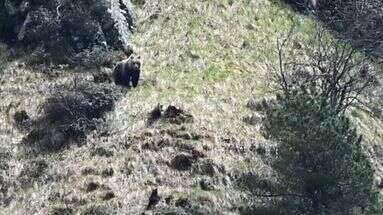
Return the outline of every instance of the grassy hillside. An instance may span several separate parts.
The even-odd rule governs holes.
[[[114,111],[108,113],[103,127],[87,136],[86,144],[79,146],[73,144],[69,149],[54,153],[28,154],[20,142],[25,134],[15,129],[9,117],[16,110],[26,110],[31,117],[39,115],[40,105],[48,95],[47,89],[54,84],[72,83],[76,80],[92,80],[92,71],[83,71],[61,67],[37,69],[25,66],[21,58],[8,63],[0,80],[1,113],[0,118],[0,147],[4,153],[0,154],[0,161],[4,161],[9,166],[0,175],[4,185],[0,189],[0,200],[10,204],[0,204],[0,213],[9,214],[63,214],[67,213],[94,214],[138,214],[145,211],[151,191],[157,187],[162,200],[154,211],[161,212],[215,214],[237,214],[240,207],[248,204],[248,194],[239,188],[236,179],[242,174],[252,171],[263,177],[272,177],[272,169],[262,161],[257,149],[267,149],[271,143],[262,137],[260,116],[245,106],[252,99],[257,99],[273,95],[272,68],[276,60],[276,40],[286,36],[295,21],[296,36],[289,51],[293,56],[302,54],[300,49],[314,33],[315,23],[311,18],[297,14],[278,1],[264,0],[211,0],[207,1],[153,0],[136,6],[138,17],[137,29],[131,40],[143,62],[143,76],[138,88],[125,91],[123,98],[118,101]],[[382,121],[372,119],[362,111],[355,119],[367,132],[368,148],[380,174],[383,136]],[[178,106],[193,116],[193,122],[183,122],[176,124],[163,120],[147,125],[148,114],[158,104]],[[192,164],[185,162],[187,170],[181,171],[174,167],[175,158],[180,155],[192,160]],[[243,121],[245,117],[254,119],[253,126]]]
[[[144,62],[144,86],[136,90],[130,91],[126,97],[128,101],[144,101],[142,102],[129,102],[125,105],[143,105],[138,110],[143,111],[143,116],[158,103],[175,103],[184,105],[205,122],[207,126],[221,126],[213,129],[227,133],[251,135],[257,133],[250,129],[247,133],[241,120],[241,116],[246,112],[244,105],[249,98],[267,94],[270,90],[269,86],[272,70],[268,67],[276,58],[276,41],[278,37],[284,37],[291,27],[293,18],[299,23],[299,33],[308,38],[314,26],[311,20],[297,15],[283,6],[269,1],[233,1],[181,2],[175,1],[174,3],[150,2],[146,3],[144,7],[138,9],[141,18],[137,31],[132,40]],[[130,112],[138,108],[131,106],[125,109]],[[123,119],[129,128],[131,121]],[[233,123],[238,128],[233,131]]]

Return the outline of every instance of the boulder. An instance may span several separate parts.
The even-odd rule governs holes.
[[[27,50],[32,52],[37,49],[44,53],[52,61],[56,61],[69,63],[73,62],[78,63],[78,59],[90,55],[107,53],[113,50],[123,50],[127,53],[131,53],[129,38],[134,27],[135,17],[133,10],[133,6],[130,0],[80,0],[76,1],[68,0],[53,0],[49,1],[33,0],[18,0],[14,1],[6,0],[0,3],[0,40],[13,46],[22,48],[23,51]]]
[[[171,166],[175,169],[181,171],[183,171],[191,169],[192,165],[195,160],[192,155],[184,153],[183,153],[176,155],[171,162]]]

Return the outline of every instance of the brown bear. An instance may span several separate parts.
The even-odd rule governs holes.
[[[128,87],[134,86],[132,87],[137,87],[139,81],[140,75],[141,69],[140,71],[141,66],[141,62],[140,62],[139,58],[133,57],[129,57],[129,58],[118,63],[114,70],[113,74],[113,78],[116,85],[120,85]]]

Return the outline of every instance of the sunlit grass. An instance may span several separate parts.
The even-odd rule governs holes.
[[[294,22],[298,23],[297,34],[305,38],[309,38],[314,26],[313,21],[309,18],[298,15],[283,5],[265,0],[247,0],[231,1],[213,0],[205,1],[157,0],[148,2],[143,6],[137,9],[139,17],[139,24],[135,33],[132,37],[132,41],[143,61],[143,79],[152,84],[146,84],[126,94],[126,101],[120,102],[128,112],[120,121],[129,131],[138,118],[143,121],[148,111],[158,103],[171,103],[181,105],[191,110],[204,125],[217,131],[254,136],[260,136],[255,129],[242,123],[242,118],[249,111],[244,107],[248,99],[267,95],[270,89],[268,87],[271,70],[267,65],[276,61],[276,40],[287,35]]]

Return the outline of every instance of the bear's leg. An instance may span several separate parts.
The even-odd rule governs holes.
[[[122,66],[120,65],[118,65],[115,69],[113,73],[113,78],[116,85],[123,85],[123,81]]]
[[[139,70],[137,71],[133,71],[131,77],[132,75],[132,84],[134,88],[137,87],[139,80],[140,76],[140,72]]]
[[[131,74],[130,71],[126,70],[123,72],[123,85],[127,87],[130,87]]]

